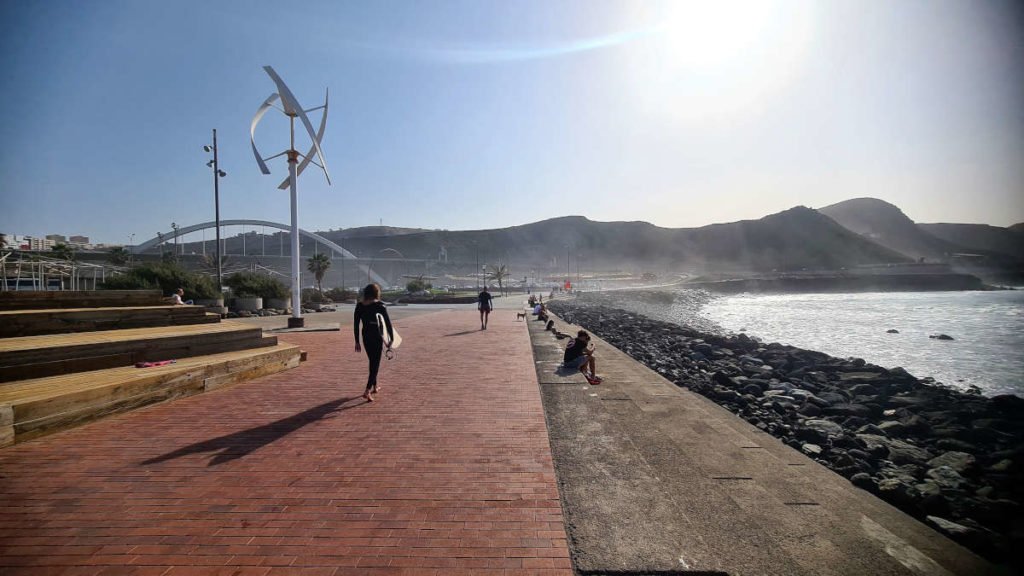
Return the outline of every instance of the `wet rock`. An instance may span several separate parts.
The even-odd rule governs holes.
[[[936,334],[928,336],[931,339],[942,340],[946,341],[950,341],[954,340],[954,338],[946,334]]]
[[[812,403],[807,402],[798,409],[799,413],[806,416],[813,417],[818,416],[822,413],[822,409],[818,406]]]
[[[808,428],[820,431],[830,436],[840,436],[844,433],[842,426],[831,421],[822,419],[812,419],[804,422],[804,426]]]
[[[867,424],[858,428],[856,431],[859,434],[865,434],[881,436],[888,436],[885,430],[878,426],[873,424]]]
[[[899,440],[891,440],[887,439],[887,446],[889,450],[889,459],[898,464],[919,464],[924,463],[932,458],[932,454],[926,450]]]
[[[904,481],[896,478],[886,478],[877,482],[877,487],[878,495],[886,501],[898,506],[915,506],[920,498],[919,494],[915,488]]]
[[[886,331],[888,332],[886,333],[893,334],[897,334],[900,332],[896,329],[890,329]]]
[[[827,433],[823,431],[811,428],[797,428],[795,431],[796,438],[815,444],[826,444],[829,438]]]
[[[760,397],[763,392],[762,388],[756,384],[751,383],[744,386],[741,389],[744,394],[749,394],[755,397]]]
[[[858,396],[873,396],[876,392],[875,386],[871,384],[863,383],[849,388],[849,390],[853,395]]]
[[[698,343],[691,346],[691,350],[706,356],[710,356],[714,350],[713,346],[705,343]]]
[[[1003,473],[1010,471],[1014,467],[1014,462],[1009,459],[1002,459],[988,468],[988,470],[992,472]]]
[[[1024,416],[1024,399],[1015,395],[998,395],[988,399],[993,409],[1008,415],[1014,415],[1018,417]]]
[[[871,492],[876,492],[878,487],[874,479],[868,474],[863,472],[859,472],[850,477],[850,480],[853,485],[864,490]]]
[[[960,489],[967,481],[961,475],[951,468],[947,466],[940,466],[929,470],[926,474],[936,485],[943,490],[955,491]]]
[[[831,416],[859,416],[864,417],[869,416],[873,413],[871,409],[861,404],[837,404],[824,408],[824,413]]]
[[[975,531],[971,528],[940,517],[932,516],[926,516],[926,522],[941,532],[952,537],[958,537],[967,535]]]
[[[815,457],[821,454],[823,450],[821,446],[816,444],[810,443],[806,443],[801,446],[801,451],[808,456]]]
[[[943,467],[948,467],[960,474],[974,467],[976,461],[974,456],[967,453],[955,451],[948,451],[928,461],[928,465],[934,468]]]
[[[886,436],[892,436],[896,437],[903,436],[906,431],[906,427],[902,422],[896,421],[887,421],[880,424],[878,427]]]
[[[713,373],[711,377],[713,382],[720,385],[725,387],[732,388],[736,386],[736,382],[727,374],[723,372],[718,371]]]

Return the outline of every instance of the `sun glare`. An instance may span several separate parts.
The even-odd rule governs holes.
[[[714,2],[689,1],[669,2],[659,6],[659,10],[645,15],[649,21],[653,20],[656,32],[643,42],[636,43],[630,67],[637,80],[637,91],[648,106],[686,121],[711,121],[735,118],[758,110],[773,93],[785,88],[804,65],[812,37],[812,5],[799,0],[776,2],[746,2],[737,0]]]

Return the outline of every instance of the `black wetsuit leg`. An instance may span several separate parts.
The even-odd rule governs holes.
[[[377,378],[382,356],[384,343],[379,334],[375,331],[363,331],[363,344],[369,360],[369,374],[366,387],[366,391],[372,389],[377,383]]]

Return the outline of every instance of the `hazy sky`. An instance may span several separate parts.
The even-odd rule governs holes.
[[[287,172],[283,159],[271,162],[272,176],[260,175],[248,145],[249,119],[274,86],[260,67],[272,64],[307,108],[318,105],[329,87],[332,107],[323,148],[334,186],[312,168],[300,180],[300,226],[311,230],[383,223],[455,229],[498,227],[575,213],[601,220],[645,220],[672,228],[759,217],[800,204],[819,207],[852,197],[875,196],[897,204],[914,220],[1010,224],[1024,220],[1024,19],[1013,1],[924,0],[681,2],[302,2],[291,8],[280,2],[14,1],[0,1],[0,102],[0,232],[84,234],[108,242],[142,241],[171,226],[213,220],[212,179],[202,147],[216,126],[221,140],[222,217],[288,221],[288,195],[275,187]],[[270,114],[257,139],[267,155],[285,148],[286,124]]]

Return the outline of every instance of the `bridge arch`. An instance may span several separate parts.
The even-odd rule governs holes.
[[[131,252],[140,253],[190,233],[206,229],[216,228],[217,224],[212,221],[181,227],[153,238],[133,247]],[[320,235],[305,230],[299,229],[300,236],[306,237],[326,246],[339,255],[344,259],[359,260],[356,256],[339,245]],[[290,225],[268,221],[244,219],[220,220],[221,228],[228,226],[260,226],[279,229],[288,232],[292,231]],[[369,269],[367,265],[356,264],[363,272],[367,272],[374,282],[384,285],[388,284],[383,277]]]

